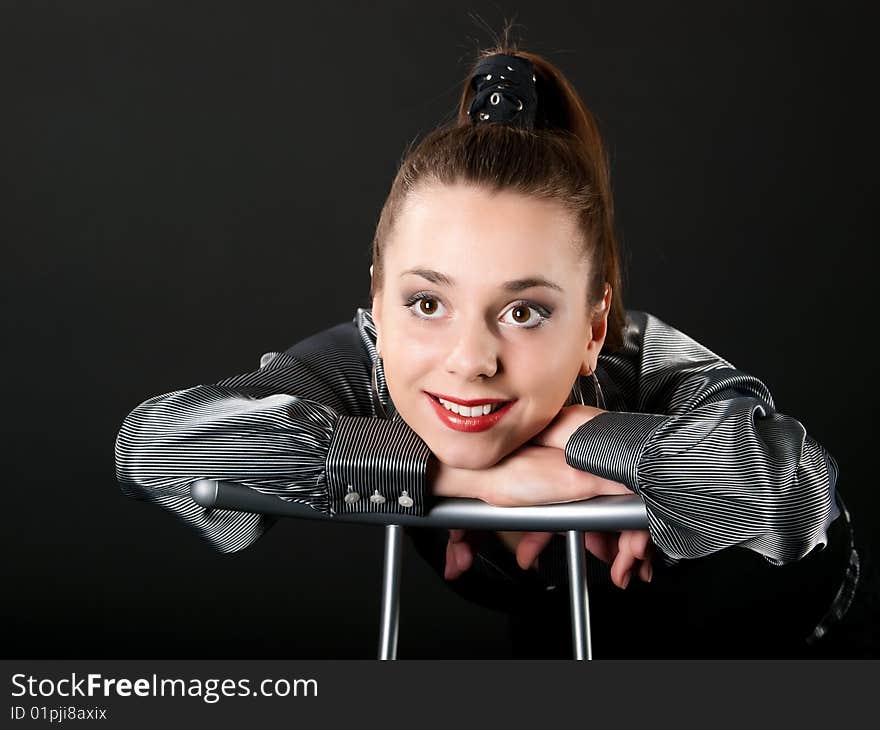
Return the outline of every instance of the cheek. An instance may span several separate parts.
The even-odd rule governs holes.
[[[412,388],[416,381],[421,381],[436,369],[441,355],[436,338],[431,338],[417,328],[397,328],[394,337],[387,337],[383,344],[383,364],[389,388],[393,398],[396,390],[399,397],[408,397],[403,388]],[[428,388],[430,380],[417,383]]]
[[[529,392],[533,402],[533,416],[536,422],[549,423],[563,406],[570,393],[580,368],[579,352],[573,351],[562,353],[562,348],[549,346],[543,349],[524,366],[528,368],[527,372],[530,374]],[[547,352],[561,353],[559,357],[551,358],[547,356]]]

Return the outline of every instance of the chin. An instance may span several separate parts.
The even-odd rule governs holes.
[[[459,458],[447,459],[438,456],[438,460],[448,466],[462,469],[479,470],[486,469],[496,464],[498,460],[488,460],[483,457],[476,456],[468,458]]]
[[[486,469],[495,465],[504,455],[499,455],[492,451],[488,452],[483,449],[477,449],[469,448],[432,450],[439,461],[450,467],[477,470]]]

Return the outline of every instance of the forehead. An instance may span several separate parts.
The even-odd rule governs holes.
[[[415,267],[432,268],[465,280],[477,278],[505,280],[526,275],[541,275],[558,280],[583,279],[587,266],[582,252],[581,235],[574,215],[557,202],[538,199],[511,191],[491,192],[484,188],[466,185],[437,185],[420,189],[409,196],[395,224],[392,242],[387,253],[388,267],[400,271]]]

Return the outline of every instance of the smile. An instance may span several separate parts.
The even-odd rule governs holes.
[[[469,432],[480,432],[489,429],[500,421],[516,401],[503,401],[495,399],[491,399],[469,405],[463,405],[426,392],[426,396],[430,401],[435,412],[443,424],[456,431]]]

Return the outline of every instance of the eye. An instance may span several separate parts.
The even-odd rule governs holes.
[[[530,329],[540,326],[549,319],[550,313],[547,309],[531,302],[523,301],[516,303],[505,312],[505,318],[507,314],[512,314],[512,320],[505,320],[505,322],[517,325],[524,329]]]
[[[536,303],[523,300],[514,304],[505,312],[504,317],[510,314],[513,319],[502,319],[505,323],[513,325],[521,329],[530,329],[538,327],[545,323],[551,316],[551,311]],[[431,319],[438,319],[438,311],[442,312],[444,305],[440,302],[439,298],[428,292],[417,292],[407,299],[404,304],[413,316],[424,320]]]
[[[416,293],[406,301],[405,305],[411,312],[415,316],[424,319],[429,319],[436,318],[436,311],[442,306],[437,298],[427,293]]]

